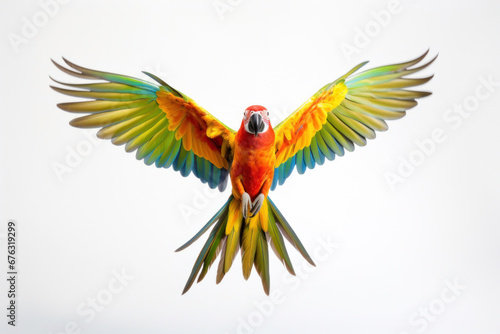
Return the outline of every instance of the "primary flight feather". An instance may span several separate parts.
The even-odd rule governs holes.
[[[433,77],[415,78],[406,77],[429,66],[435,58],[418,67],[428,53],[408,62],[379,67],[358,72],[367,62],[361,63],[344,75],[323,87],[285,120],[273,128],[269,118],[269,112],[262,106],[254,105],[247,108],[238,131],[234,131],[215,118],[186,95],[176,90],[154,75],[146,72],[156,83],[116,74],[88,69],[64,60],[67,67],[54,63],[57,68],[74,77],[99,81],[90,83],[72,84],[53,81],[68,88],[51,87],[59,93],[91,100],[58,104],[59,108],[72,113],[85,115],[71,120],[70,125],[82,128],[100,128],[97,134],[99,138],[112,140],[113,144],[124,145],[127,152],[136,151],[136,157],[149,165],[166,168],[171,167],[186,177],[191,173],[209,186],[224,191],[231,178],[232,194],[224,205],[194,237],[176,251],[183,250],[214,226],[194,265],[183,292],[187,292],[195,281],[201,281],[220,254],[216,280],[218,284],[231,267],[237,253],[241,249],[243,277],[248,280],[253,266],[261,277],[264,290],[268,295],[270,286],[268,245],[291,274],[295,273],[284,243],[284,236],[311,265],[315,264],[289,224],[268,195],[278,184],[282,185],[295,169],[300,174],[314,167],[354,149],[355,145],[364,146],[367,139],[375,139],[375,132],[387,130],[386,120],[398,119],[404,116],[407,110],[417,105],[416,99],[427,96],[432,93],[407,89],[427,82]]]

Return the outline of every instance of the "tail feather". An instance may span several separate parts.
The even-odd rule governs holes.
[[[216,221],[218,221],[221,216],[224,212],[227,214],[227,210],[231,201],[233,198],[233,196],[231,196],[221,209],[215,214],[203,228],[188,241],[183,245],[176,250],[175,252],[179,252],[188,247],[204,234]]]
[[[241,201],[236,199],[231,195],[224,205],[197,234],[176,251],[184,250],[215,224],[194,265],[184,289],[183,294],[189,290],[197,277],[197,282],[202,281],[209,269],[220,253],[220,260],[217,271],[216,284],[220,283],[225,275],[230,269],[238,251],[241,247],[243,277],[248,280],[253,266],[261,278],[262,283],[265,293],[269,295],[270,287],[269,258],[268,242],[276,255],[293,276],[295,273],[284,243],[283,236],[298,250],[309,263],[314,264],[311,258],[291,227],[268,196],[256,217],[244,219],[241,210]]]
[[[256,224],[256,219],[249,219],[250,222],[246,224],[243,230],[241,241],[242,257],[242,265],[243,275],[246,281],[249,278],[253,264],[254,264],[257,245],[258,240],[257,239],[261,231],[260,226]]]
[[[269,202],[271,205],[271,212],[272,210],[274,215],[278,224],[277,224],[281,232],[287,239],[301,254],[311,265],[315,266],[314,262],[307,252],[305,248],[302,244],[293,230],[284,217],[278,209],[274,204],[270,198],[268,198]]]
[[[290,274],[295,275],[295,272],[287,251],[281,232],[278,228],[273,214],[269,214],[269,228],[267,234],[268,239],[273,250],[275,254],[281,261],[286,267]]]
[[[265,293],[269,296],[270,284],[269,264],[268,245],[267,240],[264,232],[261,231],[258,236],[255,258],[255,266],[256,270],[261,278],[262,283]]]
[[[223,226],[227,223],[227,213],[221,221],[219,228],[214,228],[214,231],[216,231],[215,235],[212,241],[208,251],[203,262],[203,268],[198,278],[197,282],[200,282],[205,276],[211,266],[220,252],[221,250],[221,242],[224,232]],[[222,245],[225,244],[225,238],[223,243],[222,241]]]
[[[219,220],[210,234],[194,265],[192,271],[190,275],[183,291],[183,294],[189,290],[193,283],[196,277],[201,269],[202,263],[203,265],[207,254],[213,246],[213,242],[217,233],[220,229],[223,222]]]
[[[225,258],[220,260],[224,263],[223,269],[224,273],[227,273],[231,267],[234,260],[240,247],[240,233],[242,221],[240,220],[230,232],[227,238],[225,253]]]
[[[224,265],[225,261],[224,261],[226,257],[227,247],[226,245],[228,241],[227,237],[222,243],[220,259],[217,271],[216,282],[216,284],[219,284],[222,280],[226,272],[224,270]]]

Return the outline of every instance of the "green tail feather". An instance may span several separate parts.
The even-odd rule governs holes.
[[[311,265],[315,266],[315,263],[309,255],[297,236],[293,230],[284,217],[268,196],[269,203],[271,211],[272,211],[277,222],[277,224],[281,232],[285,237],[301,254]]]
[[[189,246],[193,243],[207,231],[223,214],[224,213],[228,214],[227,213],[228,208],[230,203],[233,198],[232,194],[227,202],[224,205],[209,221],[200,231],[187,242],[176,250],[175,252],[177,252],[181,251]]]
[[[282,235],[277,226],[274,217],[270,209],[269,211],[269,216],[268,229],[267,236],[273,250],[276,255],[285,265],[290,274],[295,275],[295,272],[292,264],[287,252]]]
[[[261,231],[260,227],[258,225],[251,229],[249,222],[244,227],[240,241],[241,245],[242,253],[242,265],[243,275],[246,281],[249,278],[251,271],[253,265],[255,261],[255,257],[258,239],[258,237]]]
[[[256,247],[255,260],[254,264],[257,271],[261,278],[262,283],[265,293],[269,296],[270,285],[269,262],[268,247],[268,243],[264,232],[261,230],[257,238],[258,238]]]
[[[269,210],[267,221],[268,231],[263,231],[259,213],[253,218],[245,220],[241,215],[240,219],[241,226],[237,229],[233,229],[225,235],[230,203],[237,200],[231,195],[224,205],[195,236],[176,251],[184,250],[215,224],[194,265],[182,294],[187,292],[195,281],[200,282],[205,276],[216,258],[220,253],[220,260],[217,271],[216,281],[217,285],[229,270],[239,249],[241,248],[243,276],[247,280],[254,266],[261,279],[265,293],[269,295],[270,287],[269,258],[268,243],[270,243],[273,251],[291,274],[296,275],[286,249],[283,236],[299,251],[308,262],[314,265],[314,263],[295,233],[288,223],[269,197],[267,198]]]

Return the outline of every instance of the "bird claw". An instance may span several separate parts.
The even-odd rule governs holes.
[[[241,198],[242,204],[242,209],[243,217],[246,218],[251,218],[255,216],[259,211],[264,201],[265,197],[263,194],[259,194],[252,203],[251,199],[248,193],[244,193]]]
[[[251,211],[252,217],[256,215],[259,211],[264,201],[265,197],[263,194],[259,194],[256,198],[252,204],[252,208]]]
[[[244,218],[250,218],[248,215],[248,211],[250,207],[251,210],[252,204],[251,199],[248,193],[245,192],[242,196],[241,198],[242,206],[242,213]]]

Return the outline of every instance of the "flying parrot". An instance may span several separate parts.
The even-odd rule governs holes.
[[[368,139],[374,139],[377,131],[388,130],[386,121],[402,118],[407,110],[417,105],[416,100],[432,93],[407,89],[427,82],[433,77],[411,78],[406,77],[422,70],[431,64],[436,57],[421,65],[428,52],[411,61],[359,71],[367,62],[359,64],[336,80],[324,86],[286,119],[273,128],[267,109],[255,104],[245,109],[238,132],[229,128],[184,94],[175,89],[153,74],[143,72],[157,83],[121,75],[84,68],[64,59],[65,67],[53,61],[56,67],[67,74],[81,79],[98,80],[89,83],[71,84],[53,80],[66,88],[51,86],[56,92],[90,100],[58,104],[59,108],[68,112],[87,115],[73,119],[69,124],[81,128],[101,128],[97,133],[98,138],[109,139],[116,145],[124,145],[127,152],[136,151],[136,158],[159,168],[172,168],[185,177],[192,174],[213,189],[225,190],[230,177],[233,192],[222,207],[195,236],[176,251],[184,249],[213,227],[194,265],[183,292],[187,292],[195,281],[202,281],[215,259],[220,256],[216,278],[218,284],[230,269],[237,254],[241,248],[243,277],[249,279],[253,265],[261,279],[265,293],[269,295],[270,283],[268,245],[291,274],[295,274],[284,241],[284,236],[312,266],[314,263],[292,228],[269,196],[269,192],[285,182],[295,169],[300,174],[314,167],[354,149],[355,145],[364,146]]]

